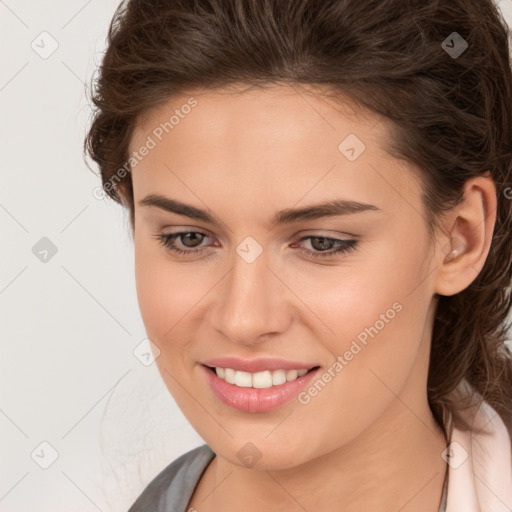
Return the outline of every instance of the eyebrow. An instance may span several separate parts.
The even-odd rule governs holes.
[[[304,221],[327,217],[347,215],[368,211],[380,211],[380,209],[374,205],[349,200],[337,199],[301,208],[293,209],[285,209],[275,213],[271,221],[271,226],[290,224],[299,221]],[[157,194],[151,194],[139,201],[139,206],[155,207],[173,213],[215,225],[223,224],[216,216],[207,211],[185,203]]]

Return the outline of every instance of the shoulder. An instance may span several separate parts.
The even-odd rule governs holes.
[[[509,431],[502,418],[487,402],[483,401],[476,409],[468,410],[462,413],[466,420],[471,426],[470,431],[454,421],[450,439],[448,465],[448,487],[447,512],[464,510],[470,512],[498,512],[512,510],[512,443]]]
[[[172,462],[153,478],[127,512],[138,512],[147,511],[156,512],[177,511],[184,510],[201,475],[209,463],[216,456],[208,445],[204,444],[183,454]]]

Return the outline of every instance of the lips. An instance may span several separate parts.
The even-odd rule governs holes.
[[[219,367],[224,368],[231,368],[238,371],[242,371],[251,373],[255,373],[267,370],[272,371],[281,369],[286,370],[297,369],[295,370],[305,369],[309,370],[317,366],[319,366],[318,363],[311,363],[274,358],[270,358],[244,359],[236,357],[231,357],[227,356],[225,357],[209,359],[200,363],[211,368]]]
[[[221,402],[230,407],[246,413],[260,413],[270,411],[278,408],[288,403],[295,398],[311,381],[320,371],[319,367],[314,368],[296,379],[282,384],[266,388],[241,387],[227,382],[217,376],[215,372],[208,366],[201,364],[200,367],[208,385]],[[283,360],[278,363],[283,365]]]

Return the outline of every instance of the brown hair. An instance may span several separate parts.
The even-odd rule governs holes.
[[[512,73],[510,64],[509,29],[492,0],[320,0],[134,0],[120,3],[110,25],[107,48],[93,90],[94,118],[85,142],[85,150],[98,165],[106,194],[129,209],[132,229],[135,225],[131,173],[123,173],[119,189],[111,186],[128,160],[128,148],[136,122],[142,114],[177,95],[198,88],[211,89],[232,84],[310,84],[322,86],[391,121],[392,146],[386,149],[394,156],[411,162],[420,169],[424,192],[422,198],[430,231],[434,234],[443,213],[460,202],[465,181],[489,171],[498,191],[497,216],[491,247],[483,269],[466,289],[452,296],[439,296],[434,323],[428,381],[428,401],[436,420],[443,429],[446,410],[456,413],[467,405],[456,394],[460,385],[469,383],[478,400],[484,399],[498,412],[512,434],[512,357],[506,342],[508,326],[506,320],[511,307],[512,252]]]

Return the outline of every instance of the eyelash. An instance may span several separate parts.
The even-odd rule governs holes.
[[[338,248],[334,250],[321,252],[304,249],[299,249],[300,252],[305,252],[309,256],[316,258],[325,258],[334,256],[334,255],[346,253],[355,250],[357,244],[357,240],[346,240],[327,237],[310,235],[302,238],[297,242],[301,242],[308,239],[324,239],[334,243],[338,242],[340,244]],[[198,231],[184,231],[171,234],[157,234],[155,238],[168,250],[173,253],[187,256],[200,254],[204,252],[205,248],[184,250],[176,247],[175,240],[183,235],[190,234],[199,234],[208,237],[208,234]]]

